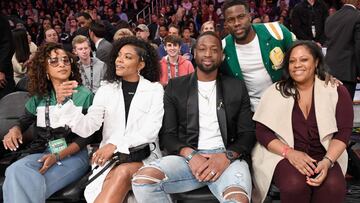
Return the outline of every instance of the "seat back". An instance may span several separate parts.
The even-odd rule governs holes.
[[[25,113],[25,104],[29,97],[29,92],[19,91],[18,92],[14,92],[7,95],[0,100],[0,138],[2,139],[4,135],[6,135],[9,129],[15,124],[19,117]]]

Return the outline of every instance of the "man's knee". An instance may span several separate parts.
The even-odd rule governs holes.
[[[249,203],[249,199],[250,199],[248,194],[241,188],[237,186],[232,186],[225,189],[225,191],[223,193],[223,197],[225,200],[226,201],[233,201],[239,203]]]
[[[153,184],[158,183],[162,180],[164,180],[166,176],[165,175],[159,168],[150,166],[148,166],[141,168],[134,176],[131,183],[136,184]]]

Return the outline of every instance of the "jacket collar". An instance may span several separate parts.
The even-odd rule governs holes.
[[[187,109],[187,134],[195,134],[199,135],[199,115],[198,96],[198,92],[197,71],[196,71],[190,75],[190,81],[188,90]],[[227,130],[226,113],[224,105],[222,79],[219,73],[216,80],[216,94],[217,92],[216,100],[217,116],[221,134],[225,145],[227,144]]]

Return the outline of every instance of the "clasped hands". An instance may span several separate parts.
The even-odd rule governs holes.
[[[322,160],[318,162],[305,153],[297,150],[292,149],[287,153],[286,157],[290,163],[291,164],[302,174],[306,176],[306,181],[308,185],[315,186],[320,186],[325,179],[326,177],[331,164],[326,160]],[[311,176],[316,175],[314,174],[318,174],[315,178],[311,178]]]
[[[230,165],[230,160],[228,160],[225,154],[226,153],[203,154],[196,153],[193,157],[189,162],[189,166],[192,172],[192,173],[199,182],[212,182],[217,180],[228,166]]]

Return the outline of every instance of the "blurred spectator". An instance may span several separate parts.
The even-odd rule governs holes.
[[[338,11],[327,19],[325,26],[325,32],[328,39],[328,46],[325,60],[330,69],[330,73],[340,80],[347,89],[353,100],[357,81],[360,80],[360,11],[356,9],[355,5],[360,1],[357,0],[345,0],[345,5]]]
[[[114,35],[113,40],[116,41],[124,37],[134,36],[133,32],[130,29],[126,28],[122,28],[118,30],[117,30],[115,34]]]
[[[0,99],[13,91],[15,87],[15,83],[13,77],[13,69],[11,61],[11,59],[14,53],[14,49],[11,30],[10,27],[8,20],[3,16],[0,13],[0,31],[1,29],[0,36]]]
[[[254,0],[250,0],[249,3],[249,11],[250,15],[253,19],[257,17],[260,17],[258,10],[258,9]]]
[[[96,50],[95,53],[95,57],[96,57],[102,61],[108,66],[109,58],[113,47],[112,44],[105,39],[104,38],[106,34],[106,32],[105,25],[100,21],[92,21],[89,30],[89,36],[95,45]]]
[[[182,33],[182,39],[183,43],[187,45],[190,49],[190,53],[192,53],[192,50],[196,42],[196,40],[195,39],[191,37],[191,33],[189,27],[184,27]]]
[[[190,30],[190,35],[191,37],[196,39],[198,35],[198,31],[194,22],[195,21],[191,21],[191,20],[187,22],[186,22],[185,26],[189,28]]]
[[[45,36],[44,42],[49,43],[47,42],[59,43],[59,38],[58,33],[52,28],[48,28],[50,29],[45,30],[44,34]]]
[[[295,6],[292,13],[291,20],[293,31],[297,38],[303,40],[312,40],[316,42],[321,46],[325,42],[326,38],[324,31],[325,20],[328,16],[328,10],[326,4],[321,0],[305,0]]]
[[[153,42],[159,46],[164,42],[164,38],[168,35],[168,29],[166,25],[160,25],[159,28],[159,37],[153,40]]]
[[[47,17],[45,17],[42,22],[39,31],[38,29],[38,34],[36,38],[36,44],[39,45],[44,42],[45,36],[45,31],[53,27],[52,23],[52,19]]]
[[[185,10],[186,15],[190,13],[192,7],[192,3],[188,0],[182,0],[181,6],[182,4],[182,6]]]
[[[116,16],[117,14],[119,18],[124,21],[128,22],[129,20],[127,14],[124,12],[123,11],[121,5],[118,5],[116,8]]]
[[[270,22],[270,19],[268,14],[263,14],[261,17],[261,23],[266,23]]]
[[[149,38],[150,40],[154,40],[154,39],[159,37],[159,26],[158,17],[154,14],[152,14],[151,17],[151,22],[148,26],[150,34]]]
[[[107,14],[107,19],[111,24],[115,25],[120,19],[120,17],[116,14],[114,12],[113,8],[110,7],[106,10],[108,11]]]
[[[332,15],[337,11],[335,7],[330,7],[328,11],[330,17]]]
[[[207,31],[211,31],[215,32],[215,28],[214,21],[206,21],[206,23],[205,21],[201,27],[200,34]]]
[[[14,44],[15,52],[13,56],[12,57],[12,64],[14,72],[14,78],[16,84],[20,79],[24,77],[27,71],[27,69],[26,62],[30,59],[30,55],[35,52],[37,47],[30,49],[30,46],[27,33],[26,30],[19,28],[21,29],[16,29],[12,31],[12,35]]]

